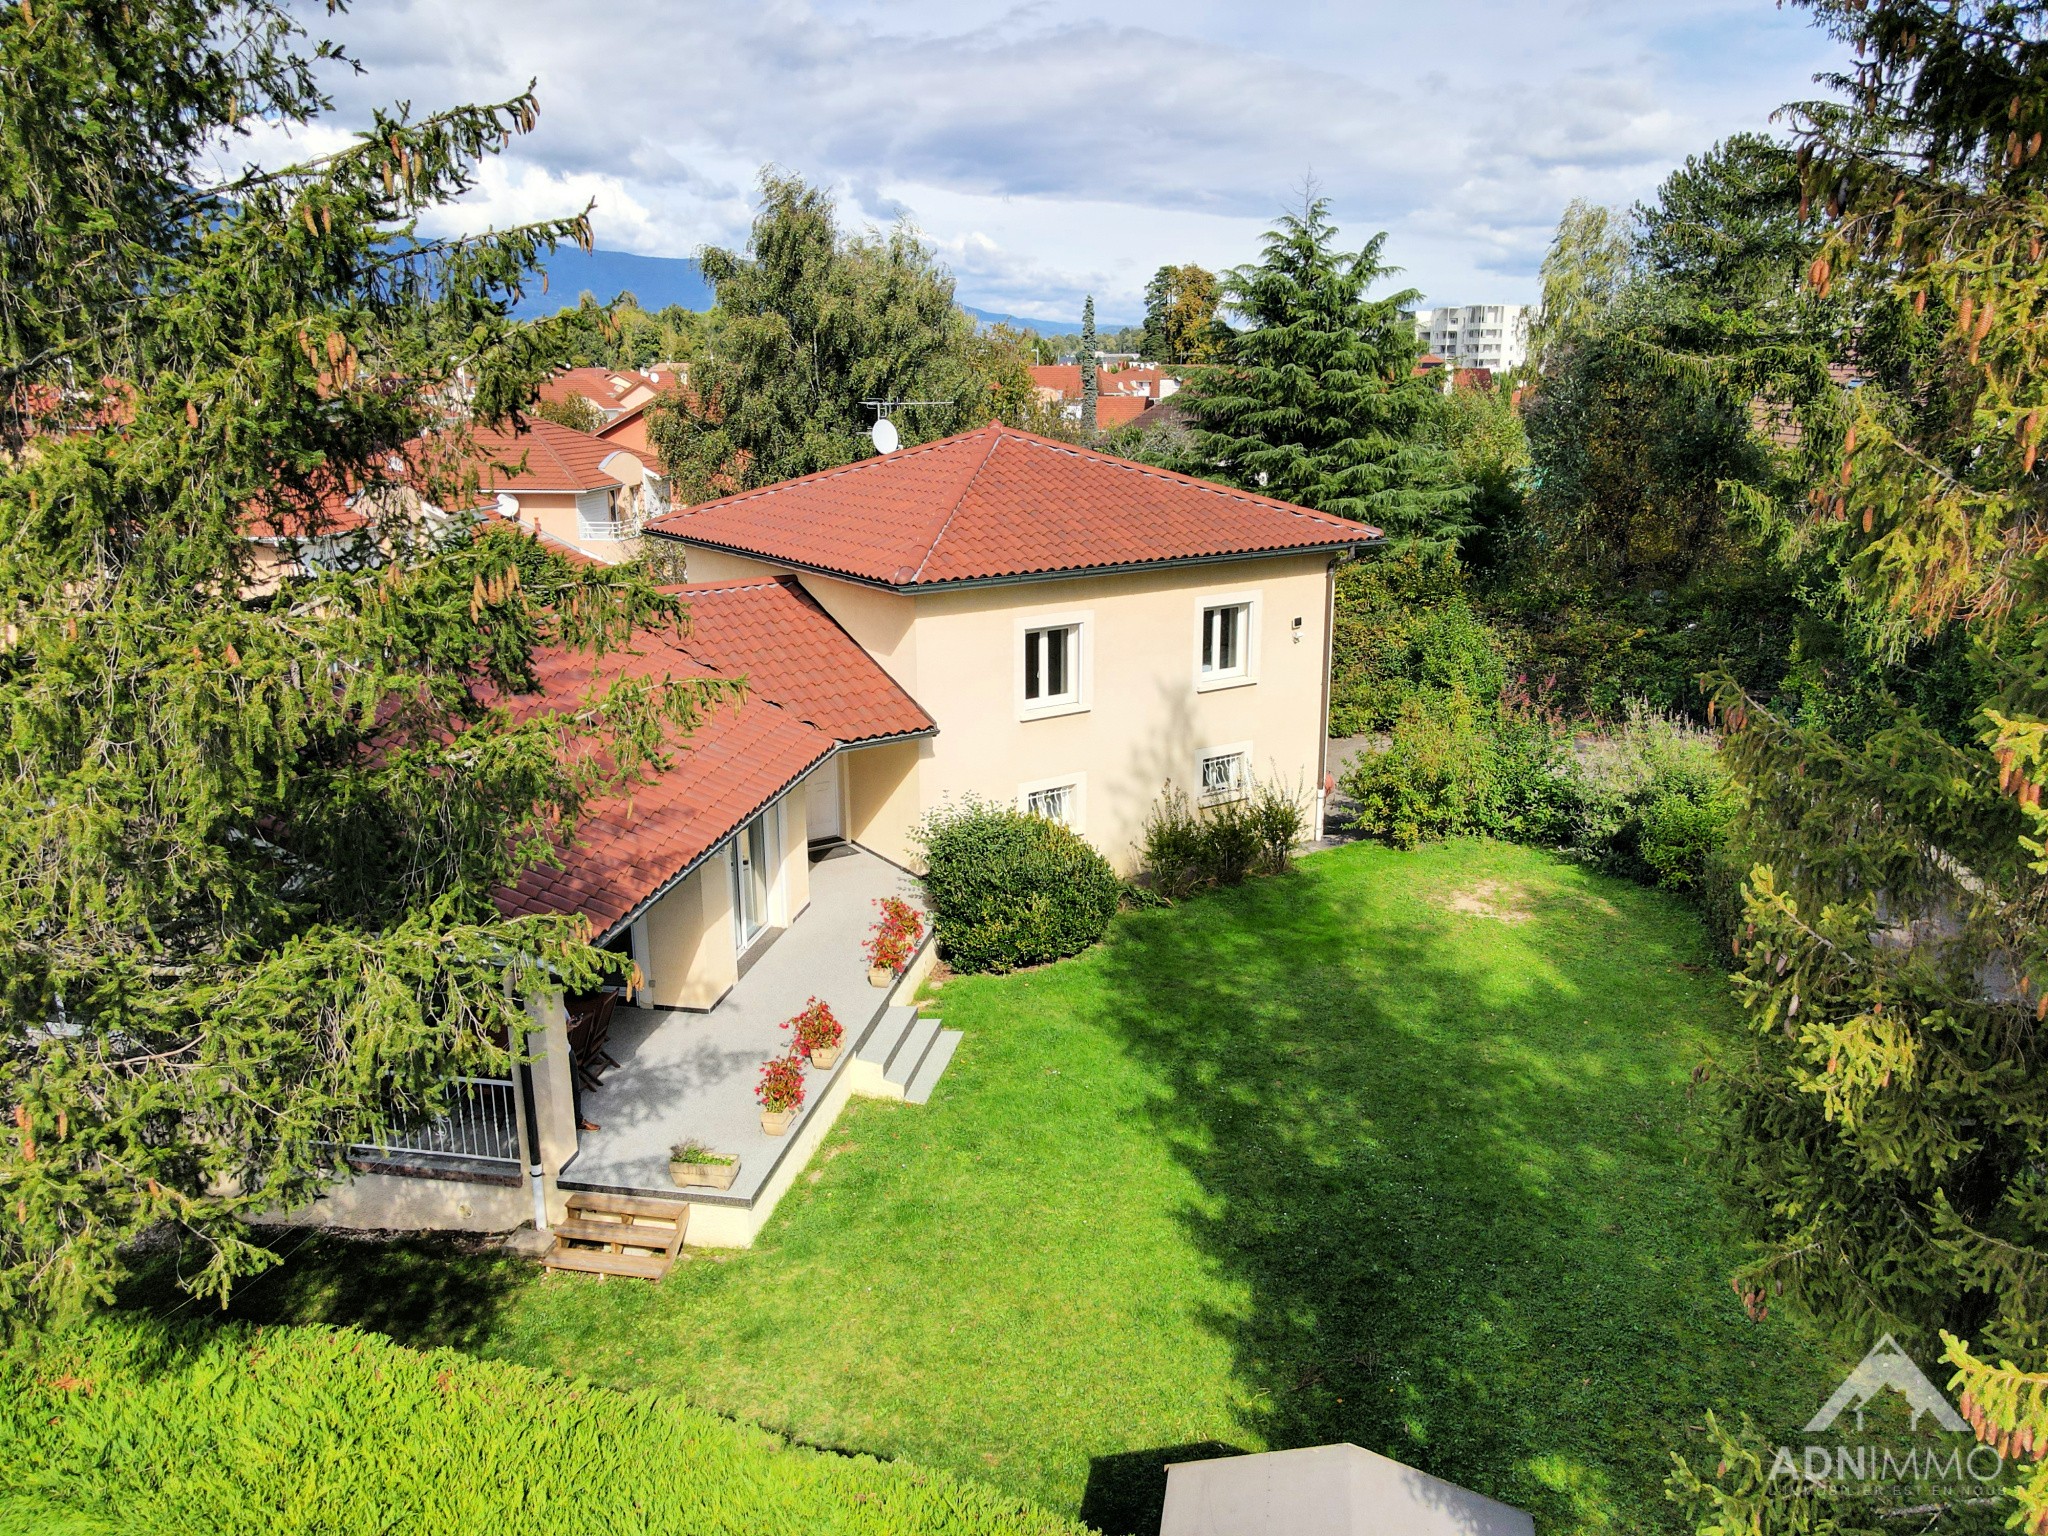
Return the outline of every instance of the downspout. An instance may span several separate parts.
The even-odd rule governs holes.
[[[543,1181],[544,1173],[540,1140],[538,1133],[536,1104],[531,1062],[523,1059],[517,1065],[526,1123],[529,1160],[529,1177],[533,1198],[535,1231],[544,1233],[549,1230]]]

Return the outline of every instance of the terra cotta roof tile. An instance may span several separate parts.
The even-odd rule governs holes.
[[[878,584],[911,589],[962,581],[997,580],[1241,555],[1350,547],[1380,539],[1380,531],[1361,523],[994,424],[984,428],[670,513],[647,525],[661,535]]]
[[[574,709],[585,695],[623,678],[744,678],[745,696],[713,703],[655,778],[587,809],[572,838],[557,848],[562,867],[536,866],[496,897],[506,915],[582,913],[605,935],[709,853],[834,750],[835,745],[926,733],[936,728],[928,715],[817,605],[790,582],[767,579],[670,588],[690,609],[687,634],[645,630],[627,649],[601,658],[566,650],[543,652],[535,659],[540,690],[512,702],[515,714]]]

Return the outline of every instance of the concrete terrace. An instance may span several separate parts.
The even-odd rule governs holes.
[[[560,1171],[563,1188],[677,1196],[723,1204],[751,1203],[792,1148],[885,1013],[908,1015],[911,1010],[887,1008],[888,990],[870,986],[861,943],[877,916],[874,901],[894,894],[921,905],[915,877],[865,849],[841,845],[810,866],[810,903],[787,928],[770,934],[743,962],[746,968],[728,995],[710,1012],[618,1008],[609,1051],[622,1065],[606,1071],[601,1086],[582,1095],[582,1115],[601,1129],[580,1132],[578,1152]],[[844,1049],[830,1072],[807,1069],[805,1104],[786,1135],[771,1138],[761,1130],[754,1090],[762,1065],[789,1049],[790,1033],[781,1028],[814,994],[829,1003],[845,1030]],[[741,1158],[740,1170],[731,1191],[678,1190],[668,1175],[669,1148],[688,1136]]]

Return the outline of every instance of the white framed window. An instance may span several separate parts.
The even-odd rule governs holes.
[[[1058,613],[1019,618],[1016,629],[1015,691],[1019,718],[1028,720],[1087,710],[1092,692],[1092,615],[1085,613]]]
[[[1258,681],[1260,604],[1257,593],[1242,592],[1206,597],[1197,605],[1194,650],[1195,685],[1198,692],[1244,685]]]
[[[1041,816],[1060,823],[1077,832],[1084,831],[1086,774],[1072,773],[1018,785],[1017,808],[1027,814]]]
[[[1240,797],[1250,788],[1251,743],[1235,743],[1204,749],[1196,758],[1196,779],[1202,803],[1214,803]]]

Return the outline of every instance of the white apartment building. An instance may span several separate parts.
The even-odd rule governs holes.
[[[1527,362],[1531,307],[1522,305],[1472,305],[1422,309],[1412,312],[1417,334],[1426,351],[1444,358],[1448,366],[1455,368],[1485,368],[1499,374],[1522,366]]]

